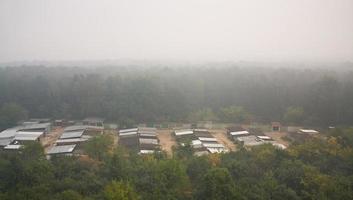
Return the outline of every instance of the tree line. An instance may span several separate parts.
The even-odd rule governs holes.
[[[79,67],[51,67],[39,66],[5,67],[0,68],[0,117],[8,124],[11,120],[7,116],[17,116],[13,119],[29,117],[61,118],[78,119],[90,116],[103,117],[112,122],[124,123],[177,121],[175,122],[206,120],[241,122],[250,120],[263,122],[280,121],[296,124],[319,125],[330,126],[351,124],[353,120],[353,74],[351,69],[341,70],[319,68],[315,69],[305,68],[284,68],[246,67],[229,65],[218,67],[206,66],[202,67],[182,66],[176,68],[165,66],[129,66],[93,67],[89,68]],[[16,104],[17,109],[7,109],[12,105]]]

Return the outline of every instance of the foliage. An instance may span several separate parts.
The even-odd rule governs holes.
[[[4,103],[0,108],[0,130],[10,127],[15,126],[17,122],[23,120],[27,118],[27,111],[21,106],[15,103]]]
[[[203,178],[198,189],[196,193],[196,199],[205,200],[225,200],[230,199],[228,200],[234,199],[236,198],[235,187],[235,185],[227,169],[223,168],[213,168],[208,171]]]
[[[172,121],[181,122],[190,117],[194,120],[208,120],[219,119],[235,122],[246,120],[246,113],[251,113],[253,118],[269,122],[281,119],[289,107],[300,108],[306,111],[301,120],[296,113],[287,117],[289,121],[297,122],[299,120],[311,125],[336,126],[340,124],[347,125],[352,125],[353,113],[353,74],[351,69],[334,68],[333,71],[320,68],[313,69],[293,68],[250,67],[229,65],[225,64],[214,67],[215,63],[211,67],[197,66],[192,67],[182,66],[175,68],[169,68],[165,66],[140,66],[136,67],[120,66],[106,67],[102,66],[89,68],[81,67],[48,67],[42,66],[6,67],[0,67],[0,103],[1,107],[9,103],[14,103],[23,107],[31,118],[65,118],[78,119],[90,116],[103,117],[124,127],[128,127],[134,124]],[[6,128],[16,121],[10,120],[1,126]]]
[[[292,107],[288,107],[284,116],[284,120],[288,123],[293,124],[298,124],[302,122],[304,118],[304,111],[302,107],[296,107],[290,106]]]
[[[84,148],[85,152],[91,157],[99,160],[103,160],[103,159],[109,152],[111,148],[114,141],[114,139],[111,135],[105,134],[103,135],[95,136],[85,143]]]
[[[41,200],[52,199],[56,200],[67,199],[89,200],[98,199],[176,199],[242,199],[246,200],[269,199],[279,200],[284,199],[295,200],[304,199],[333,199],[344,200],[353,198],[353,150],[350,138],[353,133],[351,128],[337,128],[329,131],[325,137],[312,138],[300,144],[294,144],[286,150],[280,150],[268,144],[255,147],[248,149],[244,148],[236,152],[196,157],[189,150],[177,149],[174,157],[170,158],[156,154],[141,156],[118,148],[111,151],[104,146],[105,136],[98,137],[91,147],[101,153],[92,155],[88,158],[84,156],[80,157],[54,156],[48,161],[45,157],[43,149],[38,143],[28,143],[18,152],[0,151],[0,198],[5,200],[36,199]]]
[[[194,112],[191,112],[188,117],[191,122],[206,121],[212,121],[217,120],[217,116],[216,115],[212,110],[213,109],[207,108],[203,108],[205,109],[201,109]]]
[[[221,108],[221,113],[222,119],[226,122],[237,123],[241,123],[247,120],[249,120],[250,116],[250,115],[243,107],[239,106],[232,106],[228,107],[225,107]]]
[[[130,184],[116,181],[113,181],[105,187],[104,192],[104,196],[106,200],[137,200],[139,199],[138,196],[132,188]]]

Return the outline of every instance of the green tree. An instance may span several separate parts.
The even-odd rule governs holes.
[[[94,137],[87,141],[84,147],[85,152],[92,158],[102,161],[105,156],[109,153],[112,147],[114,140],[114,138],[110,135],[100,135],[95,137]]]
[[[23,120],[27,118],[27,111],[21,106],[15,103],[5,103],[0,109],[0,129],[4,129],[13,126],[15,126],[18,121]]]
[[[225,168],[213,168],[208,171],[203,178],[201,182],[199,187],[196,192],[196,199],[203,200],[230,200],[237,199],[238,196],[235,189],[235,185],[227,169]]]
[[[66,190],[56,195],[55,200],[81,200],[85,199],[77,192],[72,190]]]
[[[224,121],[234,123],[241,123],[245,121],[250,119],[250,115],[243,107],[239,106],[231,106],[227,107],[224,107],[220,109],[220,113],[222,117],[221,117]]]
[[[201,121],[210,121],[217,120],[217,116],[215,114],[212,110],[211,108],[205,108],[198,110],[195,112],[191,112],[188,117],[190,121],[194,122]]]
[[[107,200],[138,200],[139,198],[138,194],[134,191],[132,187],[129,183],[125,183],[120,181],[113,181],[107,185],[104,189],[104,198]]]
[[[297,124],[301,123],[304,119],[304,109],[302,107],[298,107],[290,106],[292,107],[288,107],[284,115],[284,120],[288,123],[293,124]]]

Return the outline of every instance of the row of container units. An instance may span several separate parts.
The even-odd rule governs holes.
[[[81,148],[83,143],[87,141],[94,136],[97,135],[103,134],[103,129],[99,127],[86,125],[72,125],[74,126],[70,126],[66,127],[61,135],[55,142],[54,146],[51,147],[47,152],[47,157],[50,158],[50,156],[55,155],[72,155],[74,154],[79,155],[83,153],[82,148]]]
[[[242,143],[244,146],[249,147],[260,145],[264,144],[269,143],[281,149],[285,149],[287,147],[275,141],[270,137],[265,135],[261,130],[257,129],[251,129],[247,130],[239,126],[235,126],[237,127],[231,127],[227,128],[227,134],[230,139],[236,143]]]
[[[146,154],[153,153],[160,150],[159,140],[157,136],[157,132],[156,128],[142,127],[137,127],[139,128],[122,129],[118,131],[119,135],[119,145],[123,146],[128,149],[138,152],[140,154]]]
[[[201,156],[201,155],[205,155],[211,153],[219,153],[226,152],[227,150],[224,146],[223,144],[219,143],[219,141],[215,138],[213,136],[207,129],[190,129],[188,130],[176,130],[174,131],[174,135],[179,144],[183,146],[184,145],[188,143],[190,143],[194,150],[194,155]]]
[[[44,136],[50,132],[51,128],[51,123],[38,121],[29,121],[27,122],[23,122],[23,123],[19,125],[5,130],[1,132],[0,133],[0,147],[5,150],[17,150],[21,148],[22,146],[28,142],[31,142],[36,141],[40,142]]]

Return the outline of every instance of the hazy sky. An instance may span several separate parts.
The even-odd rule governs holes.
[[[134,59],[169,60],[207,60],[220,61],[224,60],[277,61],[353,61],[353,0],[0,0],[0,62],[31,60],[90,60],[130,58]]]

